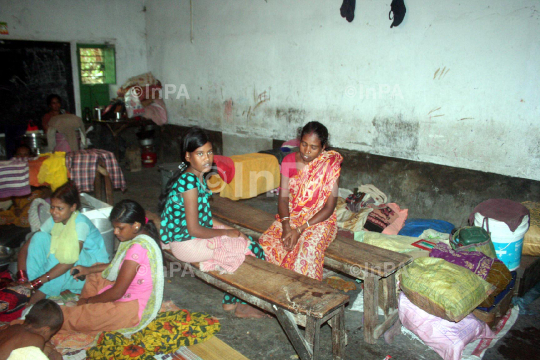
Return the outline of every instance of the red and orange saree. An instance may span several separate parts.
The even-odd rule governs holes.
[[[276,220],[259,239],[259,243],[263,247],[267,261],[297,272],[318,280],[322,280],[322,273],[324,261],[324,252],[337,235],[336,215],[335,211],[329,218],[322,222],[315,224],[304,230],[297,244],[290,252],[285,250],[281,241],[282,233],[282,226],[280,221]],[[290,224],[293,229],[300,226],[310,219],[321,210],[330,196],[334,185],[339,178],[343,157],[335,151],[325,151],[294,176],[289,179],[289,202]]]

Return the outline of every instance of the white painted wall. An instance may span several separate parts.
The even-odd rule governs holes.
[[[116,91],[119,86],[130,77],[143,73],[147,71],[144,0],[94,0],[90,1],[76,0],[50,0],[46,1],[38,0],[0,0],[0,22],[7,22],[9,35],[0,35],[0,39],[50,41],[71,42],[72,62],[76,108],[77,114],[81,115],[79,86],[76,51],[76,43],[91,43],[102,44],[107,42],[115,45],[116,55],[117,86],[112,85],[110,91],[111,97],[116,97]]]
[[[540,180],[539,110],[540,30],[540,4],[534,0],[448,1],[406,0],[407,14],[400,27],[390,29],[388,14],[391,0],[357,0],[355,19],[351,24],[340,16],[341,0],[201,0],[193,1],[193,42],[190,41],[190,2],[186,0],[146,0],[147,66],[171,91],[183,84],[188,94],[173,92],[166,101],[171,123],[197,125],[247,137],[293,138],[296,128],[311,120],[318,120],[328,125],[333,145],[378,154]]]

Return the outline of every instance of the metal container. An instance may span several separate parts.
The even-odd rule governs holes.
[[[153,138],[146,138],[144,139],[139,139],[139,141],[140,145],[144,147],[145,146],[152,146],[154,141]]]
[[[3,263],[8,263],[10,259],[14,252],[13,249],[10,248],[6,246],[0,245],[0,263],[5,264]]]
[[[27,133],[22,136],[23,143],[29,147],[35,155],[40,155],[40,154],[48,151],[46,135],[41,132],[37,133]]]

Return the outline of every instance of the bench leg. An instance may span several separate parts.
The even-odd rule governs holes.
[[[334,360],[339,360],[344,359],[344,348],[346,344],[346,338],[344,317],[344,307],[341,307],[338,312],[334,317],[329,320],[329,324],[332,328],[332,351]]]
[[[388,317],[391,312],[397,308],[397,300],[395,278],[395,273],[385,278],[382,278],[381,281],[383,288],[383,309],[386,317]]]
[[[371,275],[365,278],[364,287],[364,338],[367,343],[374,344],[381,335],[395,324],[398,319],[397,300],[395,285],[395,275],[393,274],[386,278],[380,279],[379,277]],[[383,287],[383,296],[382,303],[385,320],[379,324],[378,309],[378,294],[379,282]]]
[[[311,345],[313,354],[311,359],[315,360],[319,359],[319,351],[320,333],[321,323],[320,319],[316,319],[311,317],[307,317],[306,321],[305,336],[307,343]]]
[[[364,306],[364,339],[367,343],[372,344],[376,343],[375,330],[378,323],[378,289],[380,277],[370,274],[364,278],[364,288],[363,292]]]
[[[281,308],[278,308],[275,313],[280,324],[287,335],[298,355],[301,360],[308,360],[313,359],[313,351],[312,346],[301,333],[291,312],[288,311]],[[308,318],[306,328],[306,333],[308,327],[311,322],[311,318]],[[311,329],[309,334],[315,334]],[[318,335],[316,341],[318,347]]]

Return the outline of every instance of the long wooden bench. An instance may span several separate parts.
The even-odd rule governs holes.
[[[278,320],[289,338],[301,360],[320,358],[319,349],[320,327],[327,322],[332,327],[332,351],[334,359],[344,359],[344,348],[346,344],[346,337],[344,323],[344,306],[349,301],[349,297],[321,282],[314,280],[290,270],[283,268],[248,255],[240,267],[232,274],[220,274],[216,272],[204,272],[200,271],[198,264],[192,264],[193,273],[201,279],[247,302],[276,315]],[[167,249],[164,253],[167,261],[183,263],[174,257]],[[298,325],[305,327],[305,336],[299,331]]]
[[[412,261],[410,256],[398,253],[342,237],[338,236],[328,248],[325,254],[325,267],[348,274],[364,281],[364,340],[368,343],[374,344],[378,338],[396,322],[398,318],[396,289],[395,288],[395,272]],[[214,196],[211,206],[213,215],[228,222],[262,233],[270,226],[275,219],[273,214],[251,207],[245,204]],[[384,313],[384,321],[379,322],[378,310],[379,302],[379,286],[382,286],[382,296],[381,303]]]

